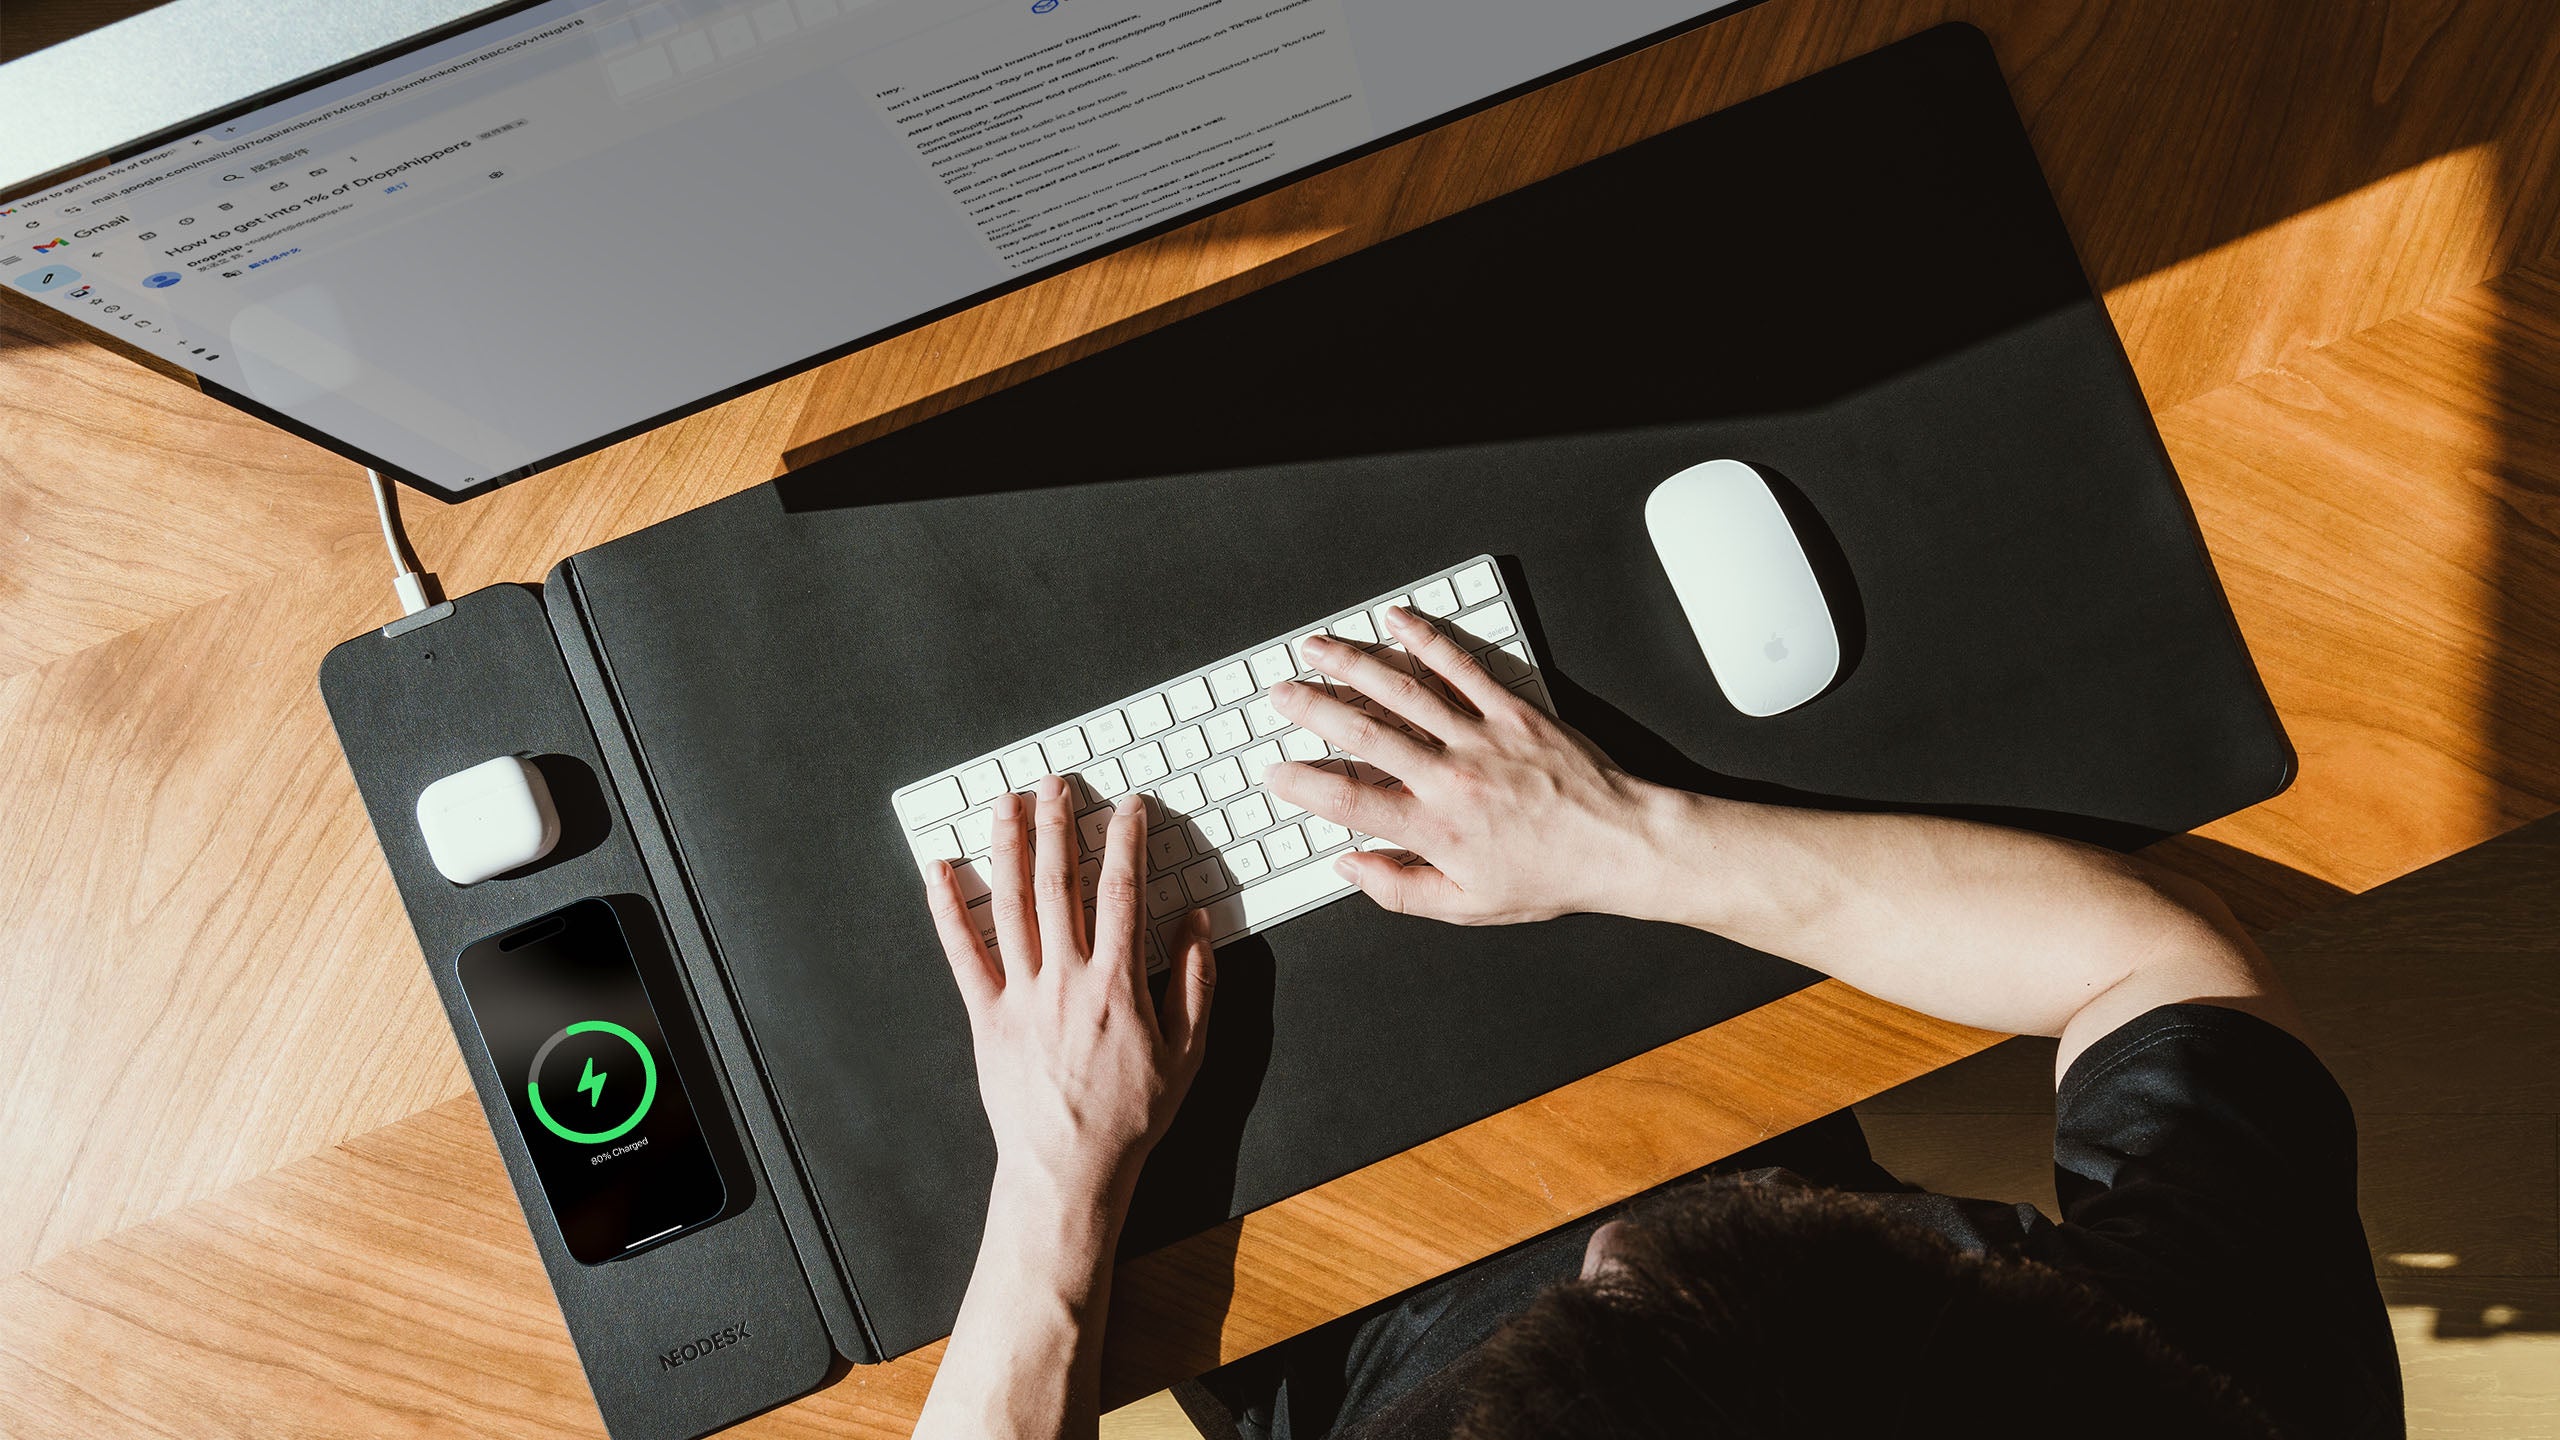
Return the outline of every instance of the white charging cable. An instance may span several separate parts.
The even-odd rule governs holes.
[[[396,508],[389,481],[369,467],[367,473],[384,539],[395,568],[393,583],[405,615],[415,615],[430,607],[424,577],[411,566],[403,546],[396,516]]]

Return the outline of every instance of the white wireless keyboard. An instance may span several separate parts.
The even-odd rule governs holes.
[[[1217,944],[1257,932],[1353,892],[1330,863],[1342,851],[1388,846],[1293,806],[1263,788],[1263,771],[1283,759],[1320,763],[1366,783],[1394,785],[1395,779],[1281,718],[1268,697],[1270,686],[1296,677],[1333,687],[1302,661],[1300,641],[1322,633],[1371,647],[1395,662],[1404,647],[1386,639],[1384,610],[1400,604],[1429,617],[1468,648],[1507,686],[1550,713],[1553,706],[1496,564],[1480,556],[1432,576],[895,791],[893,809],[919,860],[950,859],[981,936],[995,944],[984,863],[992,831],[991,800],[1007,789],[1022,793],[1051,772],[1070,777],[1076,789],[1083,897],[1090,915],[1113,801],[1135,789],[1151,798],[1148,877],[1144,885],[1149,969],[1161,970],[1180,921],[1192,908],[1206,909]]]

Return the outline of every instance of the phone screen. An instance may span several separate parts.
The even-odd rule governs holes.
[[[614,908],[603,899],[589,899],[469,947],[458,963],[463,988],[566,1247],[583,1264],[603,1263],[673,1236],[718,1215],[726,1191]]]

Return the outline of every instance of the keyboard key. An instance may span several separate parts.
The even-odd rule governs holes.
[[[1218,705],[1231,704],[1256,690],[1251,670],[1245,662],[1237,661],[1224,666],[1213,672],[1208,678]]]
[[[1311,852],[1307,841],[1298,825],[1288,823],[1263,837],[1261,843],[1272,865],[1276,868],[1285,868],[1307,858]]]
[[[1466,613],[1451,624],[1456,639],[1469,649],[1480,649],[1486,645],[1510,638],[1518,632],[1516,622],[1508,605],[1498,602]]]
[[[1181,880],[1184,888],[1194,903],[1206,902],[1228,888],[1227,879],[1218,856],[1210,855],[1187,866],[1181,872]]]
[[[1268,695],[1255,695],[1242,708],[1253,734],[1258,736],[1272,734],[1288,727],[1290,723],[1279,714]]]
[[[1250,661],[1250,668],[1259,688],[1267,689],[1272,685],[1293,678],[1297,672],[1296,664],[1288,648],[1275,645],[1255,654]]]
[[[1115,709],[1087,721],[1082,728],[1093,753],[1106,755],[1126,747],[1132,740],[1130,725],[1120,711]]]
[[[1498,682],[1510,685],[1534,673],[1523,645],[1516,639],[1482,652],[1479,658]]]
[[[1092,754],[1079,727],[1070,726],[1042,743],[1053,771],[1064,773],[1085,762]]]
[[[1225,813],[1235,832],[1240,835],[1254,835],[1270,827],[1273,822],[1269,806],[1264,796],[1258,793],[1250,793],[1226,808]]]
[[[990,896],[990,886],[985,874],[987,862],[982,859],[953,864],[952,873],[965,903],[971,903]]]
[[[1104,852],[1113,811],[1107,806],[1091,810],[1080,816],[1077,823],[1085,852],[1092,855],[1100,855]]]
[[[1115,759],[1107,758],[1080,771],[1079,776],[1098,800],[1112,800],[1127,792],[1130,788],[1120,763]]]
[[[929,862],[935,860],[960,860],[964,855],[958,837],[951,826],[936,826],[910,837],[914,850],[920,861]]]
[[[1145,895],[1150,918],[1161,919],[1187,908],[1190,903],[1178,878],[1172,872],[1152,877],[1147,883]]]
[[[899,807],[908,829],[913,830],[959,814],[967,805],[960,780],[945,777],[899,798]]]
[[[1078,879],[1080,896],[1087,906],[1089,920],[1091,915],[1091,909],[1097,897],[1102,864],[1099,859],[1087,859],[1079,866]]]
[[[1254,735],[1241,710],[1225,710],[1214,715],[1202,726],[1214,751],[1222,754],[1248,744]]]
[[[1160,745],[1152,741],[1139,745],[1119,757],[1130,785],[1134,788],[1143,788],[1151,785],[1171,772],[1171,768]]]
[[[1137,738],[1143,739],[1162,733],[1174,724],[1175,720],[1166,698],[1160,695],[1150,695],[1130,704],[1126,711],[1129,727]]]
[[[992,831],[992,811],[980,808],[965,815],[955,824],[959,839],[965,852],[972,855],[982,854],[990,850]]]
[[[1282,798],[1275,791],[1266,795],[1274,809],[1275,815],[1282,820],[1292,820],[1307,813],[1304,808]]]
[[[1193,720],[1215,708],[1216,703],[1206,680],[1195,676],[1175,686],[1168,692],[1173,715],[1177,722]]]
[[[1169,872],[1192,856],[1193,852],[1179,824],[1154,832],[1149,838],[1149,855],[1152,867],[1156,870]]]
[[[1208,759],[1211,753],[1207,740],[1200,726],[1189,726],[1171,733],[1163,743],[1166,756],[1172,768],[1176,770],[1186,769]]]
[[[1265,785],[1267,769],[1285,760],[1281,742],[1266,740],[1245,752],[1241,759],[1244,771],[1249,781],[1256,786]],[[1293,730],[1293,734],[1306,732]]]
[[[1222,802],[1248,789],[1241,765],[1232,757],[1219,760],[1198,773],[1202,787],[1208,799]]]
[[[1291,642],[1290,649],[1296,662],[1297,670],[1301,672],[1312,671],[1314,667],[1310,662],[1305,646],[1308,639],[1329,634],[1325,628],[1320,627]]]
[[[1361,611],[1352,613],[1335,622],[1330,628],[1337,638],[1361,644],[1372,644],[1377,642],[1379,635],[1368,612]]]
[[[1330,851],[1348,843],[1352,834],[1344,827],[1320,816],[1311,816],[1303,823],[1311,846],[1318,853]]]
[[[1004,756],[1001,763],[1009,786],[1014,791],[1027,791],[1041,778],[1051,772],[1040,746],[1031,742]]]
[[[1478,562],[1456,573],[1452,578],[1457,596],[1462,606],[1475,606],[1494,596],[1500,588],[1492,562]]]
[[[1180,775],[1160,787],[1157,793],[1161,803],[1173,816],[1186,815],[1201,809],[1208,803],[1198,779],[1192,775]]]
[[[1325,758],[1329,752],[1327,742],[1313,732],[1302,729],[1294,729],[1281,738],[1286,759],[1304,762],[1314,762]]]
[[[1224,941],[1312,904],[1350,891],[1353,887],[1332,872],[1328,866],[1318,865],[1287,871],[1206,907],[1213,944]]]
[[[1413,592],[1413,607],[1426,616],[1437,618],[1453,614],[1460,608],[1457,593],[1448,579],[1439,579],[1427,583]]]
[[[996,929],[990,900],[981,900],[968,905],[968,919],[982,941],[992,942]]]
[[[1187,819],[1188,838],[1195,853],[1203,853],[1223,847],[1232,842],[1234,838],[1221,810],[1205,809]]]
[[[959,777],[969,805],[983,805],[1006,788],[1004,775],[999,762],[991,760],[978,764],[963,772]]]
[[[1249,885],[1267,875],[1271,869],[1260,847],[1253,840],[1243,840],[1220,852],[1220,857],[1237,885]]]

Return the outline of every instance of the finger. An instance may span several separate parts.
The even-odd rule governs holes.
[[[1205,912],[1192,911],[1182,927],[1178,954],[1173,961],[1173,976],[1166,989],[1162,1029],[1168,1053],[1175,1059],[1175,1071],[1186,1085],[1204,1057],[1208,1022],[1216,983],[1215,959]]]
[[[1008,984],[1023,981],[1037,973],[1040,957],[1036,919],[1032,911],[1031,858],[1022,797],[1010,791],[998,794],[991,805],[993,820],[989,865],[996,938]]]
[[[1045,965],[1083,959],[1087,955],[1077,875],[1078,860],[1072,780],[1054,775],[1042,778],[1035,787],[1035,836],[1032,879],[1041,940],[1041,963]]]
[[[1389,790],[1356,781],[1336,771],[1301,762],[1286,762],[1267,768],[1263,782],[1272,793],[1293,804],[1353,830],[1406,846],[1417,800],[1408,790]]]
[[[1097,961],[1119,964],[1133,983],[1143,1011],[1152,1004],[1146,985],[1146,965],[1139,933],[1146,860],[1147,804],[1142,796],[1131,794],[1118,801],[1109,826],[1097,892],[1093,956]]]
[[[1438,749],[1415,738],[1365,710],[1352,706],[1303,681],[1285,681],[1271,688],[1272,704],[1287,719],[1323,737],[1337,748],[1378,765],[1401,778],[1418,778],[1443,763]]]
[[[1456,923],[1475,923],[1484,918],[1483,910],[1443,872],[1427,863],[1403,865],[1381,853],[1356,851],[1335,858],[1334,871],[1354,884],[1386,910]]]
[[[981,1010],[1000,993],[1003,981],[1001,969],[989,958],[974,926],[968,918],[966,905],[948,861],[935,861],[925,875],[929,908],[938,936],[973,1024]]]
[[[1450,736],[1458,725],[1471,719],[1438,692],[1371,650],[1327,637],[1310,637],[1303,643],[1307,659],[1317,670],[1380,702],[1391,710],[1436,735]]]
[[[1403,606],[1389,607],[1386,618],[1389,632],[1406,645],[1408,651],[1465,698],[1479,714],[1493,714],[1496,708],[1518,701],[1477,659],[1440,628]]]

